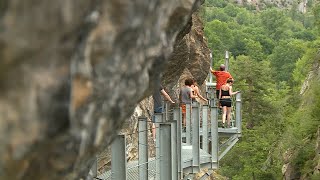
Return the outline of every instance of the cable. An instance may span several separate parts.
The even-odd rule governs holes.
[[[147,132],[154,129],[161,129],[158,127],[154,127],[156,128],[151,128],[141,131],[131,133],[125,134],[125,135],[129,136],[140,133],[141,132]]]

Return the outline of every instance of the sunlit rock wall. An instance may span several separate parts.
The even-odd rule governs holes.
[[[18,0],[0,0],[0,130],[0,179],[78,179],[86,176],[96,153],[105,149],[125,121],[130,118],[138,102],[151,94],[155,81],[163,71],[170,56],[177,36],[189,21],[192,12],[200,6],[202,0],[152,0],[148,1],[138,0]],[[179,78],[179,72],[173,72]]]

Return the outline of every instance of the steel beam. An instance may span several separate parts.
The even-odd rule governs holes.
[[[209,153],[208,142],[208,107],[207,105],[203,105],[202,108],[202,129],[203,133],[202,140],[202,148],[205,152]]]
[[[200,172],[200,146],[199,139],[200,125],[199,120],[200,122],[200,117],[199,108],[197,104],[193,106],[192,107],[192,145],[192,159],[193,173],[197,173]]]
[[[126,180],[127,178],[127,171],[126,166],[127,162],[126,155],[126,146],[125,135],[118,135],[113,142],[111,146],[111,173],[112,171],[111,179],[114,180]]]
[[[216,106],[211,106],[211,151],[212,163],[214,164],[218,164],[218,149],[219,145],[218,127],[218,111]]]
[[[138,157],[139,167],[139,179],[148,179],[148,141],[147,122],[147,118],[145,117],[140,117],[138,118],[139,124],[139,130],[138,140],[139,142],[138,147],[139,159]]]
[[[241,108],[242,104],[241,99],[241,93],[237,93],[236,96],[236,126],[238,129],[238,133],[241,134],[242,130],[241,126],[242,122],[240,121],[242,121],[241,112]]]
[[[186,142],[187,144],[191,144],[191,106],[190,104],[186,104],[186,118],[185,116],[186,120]]]
[[[172,159],[171,150],[171,124],[167,123],[161,123],[160,126],[160,171],[159,171],[156,173],[160,172],[160,180],[168,180],[172,178],[172,166],[171,157]]]
[[[156,154],[156,170],[157,174],[156,175],[156,179],[159,180],[160,178],[160,174],[157,172],[160,172],[160,139],[159,141],[160,135],[160,130],[159,132],[160,127],[160,123],[162,123],[164,118],[163,119],[163,114],[161,113],[156,113],[154,114],[155,118],[156,134],[156,140],[155,144]]]

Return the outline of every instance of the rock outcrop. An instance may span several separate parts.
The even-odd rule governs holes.
[[[209,70],[209,54],[210,54],[206,39],[204,37],[203,25],[198,13],[194,13],[187,25],[179,34],[174,45],[174,49],[165,66],[164,74],[161,78],[166,90],[173,100],[178,103],[178,98],[179,90],[187,77],[195,78],[202,89],[203,95],[204,97],[204,89],[205,85],[204,82],[207,77]],[[123,134],[129,134],[126,139],[128,151],[127,156],[128,160],[137,160],[138,141],[138,123],[137,121],[139,116],[144,116],[148,118],[150,131],[149,134],[149,157],[153,157],[155,154],[154,143],[152,139],[151,129],[152,127],[151,120],[153,113],[153,104],[152,97],[148,97],[139,103],[129,121],[126,121],[121,132]],[[110,169],[111,160],[110,153],[110,149],[108,149],[99,155],[99,172],[103,172]]]
[[[110,0],[106,1],[98,0],[34,0],[30,1],[14,0],[2,0],[0,4],[0,111],[0,179],[78,179],[86,177],[88,170],[94,159],[94,155],[108,146],[125,121],[130,118],[137,104],[143,99],[149,96],[153,90],[155,81],[165,69],[168,58],[172,59],[168,64],[178,64],[172,53],[175,40],[184,37],[183,32],[191,17],[192,12],[200,6],[202,0],[168,0],[160,1],[152,0],[147,2],[140,0]],[[189,60],[187,64],[193,66],[195,70],[189,70],[199,82],[205,79],[201,76],[207,73],[205,69],[206,63],[202,63],[198,66],[193,64],[193,59],[202,60],[208,58],[209,52],[193,51],[189,42],[188,48]],[[205,39],[198,33],[202,28],[194,31],[194,44],[201,43]],[[166,76],[180,77],[182,71],[171,71]],[[168,82],[171,88],[175,82]]]

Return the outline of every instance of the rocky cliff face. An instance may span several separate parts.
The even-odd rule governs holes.
[[[15,0],[1,0],[0,5],[0,109],[0,179],[78,179],[86,176],[95,154],[100,152],[108,146],[125,121],[130,118],[139,102],[150,95],[153,90],[155,80],[159,79],[166,66],[171,67],[188,59],[185,67],[177,67],[176,72],[168,68],[164,77],[174,77],[174,81],[166,82],[169,88],[173,87],[181,73],[190,67],[194,69],[189,70],[199,82],[203,81],[207,73],[205,67],[208,63],[204,61],[209,55],[207,47],[199,44],[205,43],[200,26],[189,33],[188,28],[195,18],[190,19],[192,12],[200,6],[202,0],[166,0],[162,1],[152,0],[147,2],[140,0],[110,0],[106,1],[98,0],[33,0],[29,1]],[[173,49],[182,57],[172,55]],[[179,43],[186,47],[179,51]],[[196,45],[202,48],[197,50],[191,47]],[[189,39],[188,44],[184,39]],[[195,64],[196,60],[201,63]]]
[[[311,132],[308,136],[315,136],[312,138],[306,137],[303,142],[300,143],[303,145],[306,143],[314,144],[314,151],[312,152],[312,156],[308,159],[310,164],[308,168],[313,169],[309,171],[302,171],[295,166],[294,159],[294,155],[297,153],[295,149],[291,149],[287,150],[283,155],[283,161],[282,172],[284,179],[310,179],[310,175],[313,175],[319,177],[320,171],[320,126],[318,126],[317,132],[313,134]],[[312,103],[312,99],[315,96],[310,95],[314,85],[320,83],[320,50],[315,58],[312,66],[312,70],[310,71],[301,88],[300,93],[302,97],[301,107],[308,107],[308,104]]]
[[[204,82],[208,75],[210,66],[209,61],[210,60],[209,56],[210,52],[204,34],[203,24],[197,11],[196,13],[195,11],[185,27],[179,33],[174,45],[174,49],[164,67],[164,74],[161,78],[162,83],[168,93],[174,101],[178,103],[178,98],[179,90],[184,84],[184,80],[189,77],[195,78],[202,90],[203,97],[205,93],[204,90],[205,86]],[[128,160],[136,160],[138,157],[138,132],[138,117],[141,116],[147,117],[149,124],[149,155],[151,157],[155,156],[154,142],[153,141],[151,131],[152,125],[151,120],[153,113],[153,101],[151,95],[139,103],[129,121],[126,121],[122,129],[122,134],[127,134],[126,139],[128,152],[127,156]],[[98,166],[99,172],[103,172],[109,169],[111,164],[110,149],[108,149],[99,155],[99,162]]]

